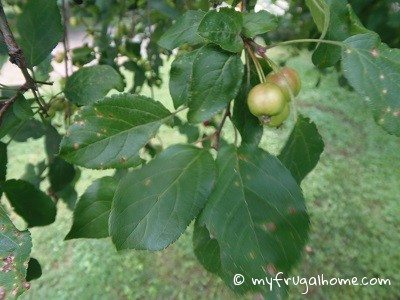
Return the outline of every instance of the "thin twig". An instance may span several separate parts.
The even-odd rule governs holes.
[[[220,139],[222,130],[226,120],[231,115],[230,110],[230,102],[229,102],[225,111],[223,118],[214,135],[215,137],[215,144],[213,148],[217,150],[219,149],[220,143]]]
[[[65,77],[68,78],[69,76],[69,46],[68,29],[68,25],[67,23],[69,19],[68,10],[68,1],[62,0],[62,5],[63,25],[63,32],[64,30],[63,39],[64,57]]]
[[[69,51],[70,47],[69,42],[68,28],[69,14],[69,2],[65,0],[62,0],[62,4],[63,26],[63,32],[64,30],[63,38],[64,58],[65,76],[68,80],[69,76],[69,66],[70,58]],[[72,109],[72,105],[68,100],[67,105],[64,114],[65,126],[69,126],[71,122]]]
[[[14,103],[18,98],[20,96],[29,89],[27,85],[22,85],[17,91],[15,95],[8,100],[3,102],[0,102],[0,125],[1,125],[3,117],[5,113]]]

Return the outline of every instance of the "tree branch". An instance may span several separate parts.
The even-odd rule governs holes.
[[[31,90],[34,96],[36,101],[41,108],[44,113],[46,113],[46,111],[39,99],[37,93],[37,85],[35,81],[31,76],[28,70],[28,66],[22,49],[18,45],[8,23],[7,18],[4,11],[3,5],[1,0],[0,1],[0,33],[6,45],[10,59],[10,62],[18,66],[22,73],[25,79],[25,83],[20,87],[15,95],[11,98],[3,103],[2,104],[0,110],[0,121],[8,108],[10,108],[17,98],[28,90]]]
[[[18,66],[23,74],[24,77],[30,89],[36,89],[36,85],[34,81],[30,75],[28,71],[26,60],[22,50],[17,43],[7,21],[6,17],[1,0],[0,1],[0,31],[7,47],[10,58],[10,62]]]

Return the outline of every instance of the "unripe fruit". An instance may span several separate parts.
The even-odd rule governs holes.
[[[57,63],[62,63],[65,57],[65,54],[64,53],[60,51],[61,52],[57,52],[54,56],[54,61]]]
[[[248,95],[247,102],[250,112],[254,115],[258,117],[265,116],[271,116],[278,115],[283,110],[286,103],[285,95],[284,94],[280,87],[273,83],[262,83],[257,85],[251,89]]]
[[[280,71],[276,73],[272,72],[267,76],[266,81],[277,84],[283,91],[287,99],[290,101],[291,95],[296,96],[298,95],[301,89],[301,80],[296,70],[291,68],[285,67],[280,70]]]
[[[268,126],[271,127],[280,127],[288,117],[290,114],[290,105],[286,103],[285,107],[281,113],[275,116],[272,116],[268,122],[267,123]]]
[[[71,17],[69,20],[70,25],[74,27],[78,25],[78,19],[75,17]]]

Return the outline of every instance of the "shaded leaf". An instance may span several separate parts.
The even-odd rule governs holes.
[[[16,213],[22,217],[28,224],[28,227],[49,225],[55,221],[56,213],[56,207],[51,198],[28,182],[21,180],[12,179],[7,181],[3,184],[3,189],[10,203],[13,207]]]
[[[124,63],[124,67],[128,70],[133,72],[134,74],[133,82],[133,86],[131,90],[132,93],[137,93],[140,91],[144,84],[146,80],[146,73],[145,75],[146,70],[140,65],[133,61],[128,61]]]
[[[13,298],[20,295],[29,288],[25,280],[27,267],[32,246],[31,236],[29,230],[20,231],[16,228],[7,215],[4,209],[0,206],[0,232],[0,261],[3,263],[0,271],[0,289],[3,299]]]
[[[5,113],[2,119],[0,130],[0,139],[8,134],[12,135],[19,127],[23,125],[24,122],[33,116],[32,110],[28,101],[21,95],[17,99],[11,107]]]
[[[312,171],[319,161],[320,156],[324,149],[324,143],[315,124],[309,118],[299,115],[296,123],[283,149],[278,157],[288,170],[289,169],[299,185],[304,178],[305,178],[308,173]]]
[[[199,11],[189,10],[176,20],[176,21],[162,36],[158,42],[160,46],[169,50],[172,50],[184,44],[195,45],[200,43],[204,40],[197,34],[198,27],[201,21],[205,14],[205,12],[198,10]]]
[[[86,44],[81,47],[72,49],[72,60],[73,64],[78,66],[82,66],[90,62],[95,59],[94,49],[90,47]]]
[[[22,7],[22,13],[17,18],[17,26],[20,37],[19,44],[22,48],[28,64],[31,67],[38,65],[48,56],[62,38],[63,34],[63,28],[61,22],[61,15],[56,0],[29,0],[26,5]]]
[[[257,278],[274,277],[277,272],[287,273],[299,259],[308,235],[309,221],[301,189],[290,173],[280,162],[277,158],[260,149],[253,146],[245,146],[237,149],[232,146],[224,146],[219,152],[217,161],[218,173],[216,185],[206,205],[200,218],[200,225],[206,225],[209,232],[218,242],[220,250],[221,269],[224,275],[222,279],[233,289],[237,292],[244,292],[250,290],[269,293],[269,287],[253,285],[250,278]],[[232,281],[233,276],[238,273],[242,274],[246,281],[240,286],[235,286]],[[281,291],[274,290],[270,294],[275,294]]]
[[[52,192],[58,192],[65,188],[69,183],[71,183],[75,176],[75,170],[74,166],[70,164],[58,156],[56,156],[53,161],[49,165],[49,170],[48,175]]]
[[[200,135],[199,128],[195,126],[188,123],[184,123],[178,127],[180,133],[186,135],[188,144],[189,143],[192,143],[198,140]]]
[[[193,64],[196,57],[198,53],[198,50],[182,54],[176,57],[171,66],[170,75],[169,88],[170,92],[175,108],[185,104],[189,101],[189,90],[192,80]]]
[[[50,164],[57,155],[58,155],[61,141],[62,137],[61,136],[58,132],[57,129],[50,124],[46,124],[45,141],[45,148]]]
[[[117,249],[124,249],[131,248],[136,249],[159,250],[163,249],[179,238],[189,224],[199,213],[205,204],[214,182],[214,161],[210,153],[206,150],[187,145],[175,145],[162,152],[146,165],[130,173],[121,180],[114,197],[110,219],[110,234]]]
[[[34,258],[30,258],[28,265],[27,271],[26,278],[27,281],[31,281],[40,278],[42,274],[42,269],[40,264],[38,260]]]
[[[369,33],[365,34],[356,35],[344,41],[348,48],[343,49],[343,53],[342,66],[344,74],[350,84],[359,94],[363,96],[365,101],[369,106],[377,123],[385,129],[388,133],[400,136],[400,49],[390,49],[386,44],[381,43],[379,36],[376,34]]]
[[[48,55],[41,63],[34,68],[35,76],[35,80],[44,82],[49,80],[50,78],[50,74],[53,70],[53,68],[51,64],[52,60],[52,56],[50,55]]]
[[[97,102],[91,106],[83,107],[66,135],[62,140],[60,153],[64,159],[74,164],[89,168],[125,168],[137,164],[138,158],[138,152],[157,131],[161,124],[172,118],[172,114],[160,103],[146,97],[138,95],[122,94],[109,97]]]
[[[206,226],[199,224],[197,219],[194,226],[193,237],[193,250],[197,258],[204,268],[211,273],[220,274],[221,270],[220,249],[218,242],[216,239],[211,238],[210,234]]]
[[[14,141],[19,142],[25,142],[30,138],[34,139],[38,139],[44,135],[45,133],[45,127],[41,121],[32,118],[25,121],[19,126],[15,130],[15,131],[8,134],[12,136]]]
[[[329,21],[329,25],[324,38],[328,40],[342,41],[350,36],[350,27],[349,14],[347,6],[347,0],[326,0],[326,2],[329,7],[330,14]],[[324,68],[335,65],[339,61],[341,57],[341,50],[338,46],[320,43],[314,52],[312,58],[313,64],[321,68]]]
[[[113,198],[118,182],[114,177],[104,177],[94,181],[87,189],[80,198],[74,210],[73,217],[73,224],[69,232],[65,238],[67,240],[77,238],[104,238],[109,236],[108,229],[108,222]]]
[[[247,12],[243,13],[243,29],[242,31],[245,36],[249,38],[253,38],[257,35],[263,34],[276,29],[278,24],[275,16],[266,11],[262,10],[258,12]]]
[[[318,29],[321,33],[321,35],[320,39],[324,38],[328,30],[330,22],[330,8],[326,1],[324,0],[305,0],[306,5],[307,5],[311,12],[311,14]]]
[[[178,11],[168,3],[167,2],[166,0],[159,0],[157,1],[150,1],[149,4],[151,8],[158,11],[164,15],[170,18],[177,18],[178,14],[179,16],[179,11]]]
[[[80,69],[69,77],[66,83],[65,92],[66,97],[73,103],[79,105],[86,105],[91,104],[107,95],[107,94],[112,88],[122,92],[124,88],[124,83],[120,74],[113,68],[107,65],[95,65],[97,66],[85,67]]]
[[[236,96],[241,84],[243,73],[243,65],[239,55],[220,51],[219,49],[211,45],[200,48],[193,64],[193,74],[191,80],[189,95],[190,93],[188,120],[192,123],[199,123],[209,119],[214,115],[226,107],[229,102]]]
[[[242,29],[243,23],[243,19],[241,13],[237,12],[233,9],[228,9],[224,8],[219,11],[213,10],[208,11],[202,20],[198,28],[198,34],[210,41],[218,45],[223,49],[227,51],[234,52],[240,52],[243,48],[243,41],[240,35]]]

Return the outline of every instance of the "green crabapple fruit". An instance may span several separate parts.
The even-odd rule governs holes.
[[[250,112],[257,117],[268,116],[268,117],[280,114],[283,110],[287,102],[284,94],[281,88],[277,85],[273,83],[260,83],[251,89],[248,95],[247,102]]]
[[[273,72],[268,75],[266,79],[267,82],[275,83],[277,85],[282,89],[288,101],[291,99],[291,94],[296,97],[299,93],[301,88],[301,82],[300,77],[297,72],[297,71],[291,68],[285,67],[278,72]]]

